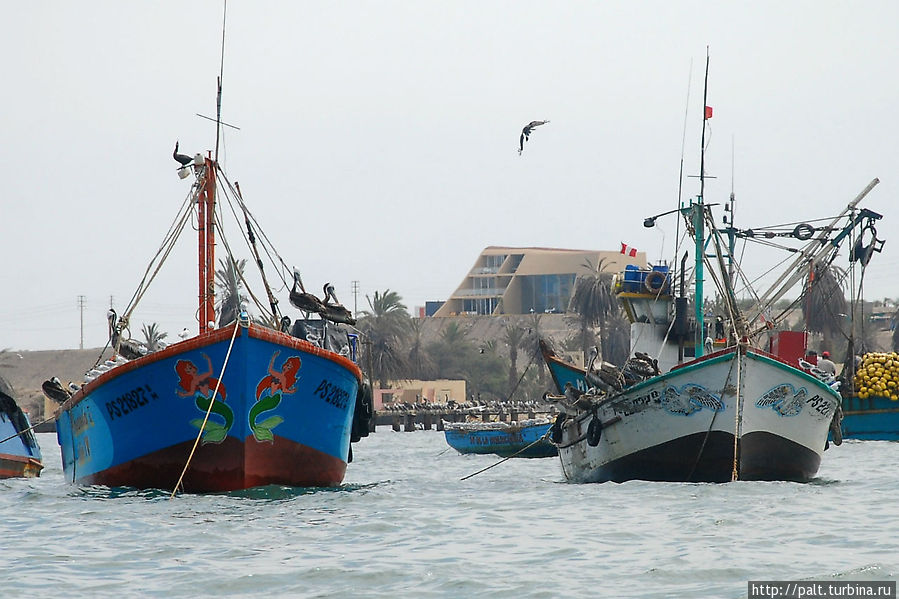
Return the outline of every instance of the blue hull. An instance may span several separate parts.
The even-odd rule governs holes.
[[[867,399],[849,398],[843,400],[843,411],[842,430],[844,439],[885,440],[899,440],[899,403],[883,397],[875,397]]]
[[[240,327],[232,347],[233,326],[196,337],[112,369],[84,387],[63,406],[56,424],[65,477],[71,483],[173,489],[189,460],[182,486],[186,492],[230,491],[272,484],[291,486],[332,486],[342,483],[348,458],[352,420],[361,378],[361,371],[348,359],[285,334],[251,324],[249,328]],[[202,425],[215,391],[207,423]]]
[[[25,477],[38,477],[43,466],[41,451],[34,435],[30,429],[31,425],[25,413],[21,410],[12,397],[0,392],[0,478]]]
[[[555,446],[544,438],[551,427],[551,423],[517,426],[515,424],[494,428],[453,428],[446,428],[444,432],[448,445],[461,453],[494,454],[504,457],[516,457],[535,458],[556,456],[558,452]]]
[[[563,393],[566,383],[571,383],[573,387],[582,391],[587,391],[588,385],[585,379],[585,370],[563,361],[544,349],[543,354],[544,360],[549,370],[551,376],[556,386],[558,393]]]

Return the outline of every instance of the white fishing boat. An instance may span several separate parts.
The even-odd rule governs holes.
[[[803,353],[787,351],[790,332],[777,332],[771,314],[772,305],[799,281],[807,282],[817,266],[831,264],[844,240],[854,240],[850,259],[865,265],[882,244],[872,226],[881,215],[856,207],[878,181],[874,180],[830,224],[817,227],[804,223],[781,235],[805,245],[795,251],[796,258],[766,293],[757,295],[760,304],[753,311],[740,310],[733,290],[735,281],[734,238],[755,236],[759,230],[718,229],[710,205],[703,201],[704,174],[700,170],[700,195],[670,212],[682,216],[693,239],[694,266],[691,274],[686,272],[686,253],[676,274],[665,264],[648,270],[632,267],[617,276],[612,287],[631,324],[631,357],[622,368],[591,359],[585,369],[568,364],[544,346],[544,357],[561,394],[544,396],[562,412],[551,431],[566,479],[577,483],[632,480],[725,482],[737,480],[774,480],[807,481],[817,473],[832,428],[839,433],[840,381],[803,360]],[[703,284],[705,276],[714,280],[727,317],[711,326],[706,321]],[[709,110],[703,106],[703,148]],[[643,224],[652,227],[657,217],[649,217]],[[872,239],[868,245],[862,240],[866,231]],[[673,289],[679,277],[679,294]]]

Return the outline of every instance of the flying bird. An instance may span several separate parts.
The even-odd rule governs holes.
[[[551,122],[548,120],[544,120],[542,121],[532,121],[523,128],[520,136],[520,140],[519,155],[522,153],[524,144],[525,141],[529,140],[529,136],[532,132],[535,127]]]
[[[173,153],[173,158],[183,167],[188,165],[193,162],[193,158],[183,154],[178,153],[179,146],[179,142],[177,140],[175,146]]]

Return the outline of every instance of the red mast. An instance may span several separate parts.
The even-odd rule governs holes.
[[[214,290],[215,258],[214,253],[215,236],[214,221],[215,187],[215,162],[208,156],[205,160],[205,168],[204,183],[197,200],[198,226],[199,305],[198,314],[200,335],[211,329],[209,323],[215,323]]]

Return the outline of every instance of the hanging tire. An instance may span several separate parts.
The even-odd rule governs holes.
[[[658,294],[667,290],[668,286],[668,279],[666,273],[659,271],[651,271],[646,276],[644,282],[644,286],[647,291],[654,294]]]
[[[560,413],[557,417],[553,424],[551,428],[551,439],[553,443],[557,444],[561,443],[562,439],[562,426],[567,416],[565,413]]]
[[[588,445],[595,448],[599,443],[602,435],[602,430],[603,428],[602,423],[598,416],[595,415],[588,426],[586,438]]]
[[[374,416],[373,409],[372,392],[371,387],[366,380],[359,387],[356,399],[356,403],[351,426],[351,442],[355,443],[368,436],[371,428],[371,421]]]

